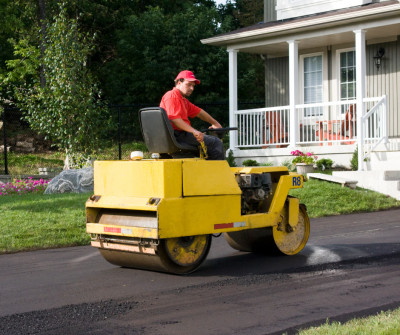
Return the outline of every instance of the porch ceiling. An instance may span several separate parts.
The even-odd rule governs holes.
[[[366,29],[366,41],[371,44],[381,42],[385,39],[396,39],[400,34],[400,3],[396,1],[389,1],[386,3],[374,4],[370,6],[362,7],[342,12],[329,13],[285,22],[276,22],[259,25],[202,40],[202,43],[218,46],[225,46],[229,49],[233,49],[249,53],[265,54],[269,56],[276,56],[287,55],[288,51],[287,41],[294,40],[298,41],[299,51],[332,45],[354,43],[355,39],[353,30]]]

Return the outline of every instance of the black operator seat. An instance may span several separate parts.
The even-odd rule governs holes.
[[[199,157],[199,149],[197,146],[193,146],[186,144],[181,144],[176,141],[173,128],[165,110],[160,107],[151,107],[149,108],[144,108],[139,111],[139,118],[143,137],[146,145],[150,153],[159,153],[161,157],[168,155],[181,158],[186,157]]]

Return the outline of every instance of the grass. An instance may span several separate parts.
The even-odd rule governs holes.
[[[16,177],[23,175],[34,175],[38,174],[38,168],[44,167],[49,168],[62,169],[64,165],[65,153],[60,151],[52,151],[45,153],[37,153],[33,154],[17,153],[11,152],[7,154],[7,158],[9,174]],[[124,160],[129,159],[131,151],[139,150],[145,152],[145,158],[149,158],[150,154],[146,153],[147,149],[144,142],[129,142],[127,143],[122,143],[121,148],[121,158]],[[118,144],[111,144],[106,149],[102,148],[98,149],[98,152],[94,155],[97,160],[114,160],[119,158],[119,151]],[[0,153],[0,174],[4,174],[4,155]]]
[[[7,154],[7,158],[9,174],[14,176],[27,175],[34,175],[38,174],[38,168],[44,167],[51,168],[63,168],[64,163],[63,162],[63,153],[59,152],[55,152],[38,154],[29,154],[15,153],[11,152]],[[2,153],[0,156],[0,165],[1,167],[0,174],[4,173],[4,157]]]
[[[23,195],[0,196],[0,254],[20,251],[40,249],[81,245],[87,245],[90,240],[88,235],[85,231],[85,213],[84,206],[89,194],[59,194],[51,195],[25,194]]]
[[[359,318],[351,320],[343,324],[339,322],[328,322],[318,327],[312,327],[306,330],[299,331],[299,335],[365,335],[369,334],[380,335],[400,335],[400,308],[392,311],[382,312],[376,315],[365,318]]]
[[[127,143],[121,143],[121,160],[125,160],[130,158],[130,153],[133,151],[141,151],[145,153],[145,158],[149,158],[151,155],[147,152],[147,148],[144,142],[131,142]],[[101,160],[109,160],[118,159],[119,149],[117,143],[106,149],[100,149],[96,155],[96,159]]]
[[[309,216],[312,218],[334,215],[383,210],[398,207],[400,207],[400,202],[383,194],[360,188],[354,190],[347,187],[343,187],[338,184],[319,180],[311,179],[304,183],[304,187],[301,189],[290,190],[290,194],[299,198],[301,203],[306,204]]]

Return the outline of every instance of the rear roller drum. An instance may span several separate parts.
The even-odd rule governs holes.
[[[162,239],[156,249],[154,255],[121,251],[103,249],[99,249],[103,257],[112,264],[125,267],[136,268],[166,272],[176,274],[187,274],[193,272],[200,266],[207,256],[211,245],[211,235],[199,235],[197,236],[192,236],[166,239]]]
[[[237,250],[251,252],[256,252],[273,254],[280,253],[288,255],[294,255],[301,251],[307,243],[310,231],[310,222],[305,207],[300,204],[299,213],[299,219],[297,225],[293,227],[288,225],[288,205],[286,204],[282,212],[282,220],[277,226],[239,231],[235,232],[225,233],[225,238],[230,246]]]
[[[273,253],[276,249],[273,238],[273,234],[272,227],[267,227],[265,228],[251,229],[233,232],[224,233],[224,236],[229,245],[233,248],[240,251],[250,252],[269,253]]]

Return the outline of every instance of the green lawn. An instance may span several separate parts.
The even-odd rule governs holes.
[[[22,195],[0,196],[0,253],[4,253],[28,250],[88,244],[90,240],[88,235],[85,231],[85,202],[90,194],[59,194],[55,195],[31,194],[26,194]]]
[[[336,322],[331,323],[327,322],[325,324],[318,327],[312,327],[306,330],[299,331],[299,335],[400,335],[400,308],[393,311],[382,312],[376,315],[365,318],[360,318],[351,320],[343,324]]]
[[[9,174],[16,177],[23,175],[33,175],[38,174],[38,169],[45,167],[47,168],[62,169],[64,165],[65,153],[58,151],[51,151],[47,153],[37,153],[31,154],[10,152],[7,156],[8,168]],[[127,143],[123,143],[121,147],[122,159],[129,159],[130,152],[137,150],[143,151],[145,154],[145,158],[149,158],[150,156],[144,143],[142,142],[131,142]],[[97,160],[111,160],[118,159],[119,149],[117,143],[112,146],[110,146],[105,149],[98,149],[98,152],[94,155]],[[0,156],[0,174],[4,174],[4,157],[2,153]]]
[[[63,153],[59,152],[54,152],[50,154],[26,154],[9,152],[7,156],[8,168],[10,174],[14,176],[25,175],[33,175],[38,174],[38,169],[43,167],[52,168],[57,168],[62,169],[64,164],[63,159]],[[0,154],[0,174],[4,174],[4,156]]]
[[[382,194],[361,188],[351,189],[347,187],[343,187],[339,184],[312,179],[304,183],[304,187],[301,189],[290,190],[290,194],[299,198],[301,203],[306,204],[308,213],[311,218],[360,212],[375,211],[387,209],[396,207],[400,207],[400,201],[396,201],[395,199]]]

